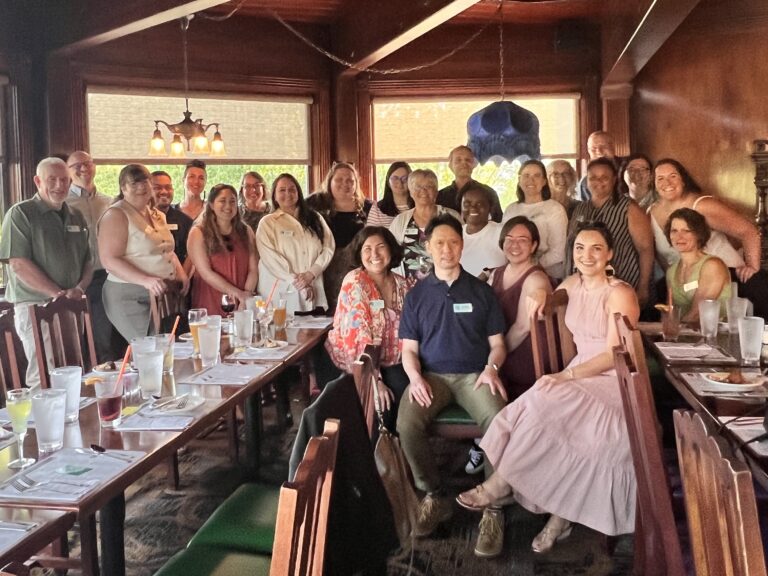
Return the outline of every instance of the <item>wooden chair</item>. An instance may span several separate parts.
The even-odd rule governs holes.
[[[87,297],[83,295],[79,300],[60,297],[44,305],[33,305],[30,309],[30,317],[32,323],[41,382],[41,388],[48,388],[50,384],[48,369],[49,365],[54,367],[67,366],[82,366],[84,372],[90,371],[96,362],[96,358],[90,308]],[[48,350],[45,345],[43,329],[44,324],[50,337],[50,348],[52,357],[48,359]]]
[[[185,297],[182,293],[182,283],[179,281],[166,281],[166,291],[160,297],[152,296],[150,299],[150,306],[151,318],[155,333],[159,334],[163,332],[163,320],[167,318],[174,318],[178,314],[184,318],[186,314],[186,304]],[[170,332],[170,328],[166,331]]]
[[[565,313],[568,302],[568,296],[565,290],[560,289],[547,296],[544,308],[541,317],[532,319],[530,332],[536,378],[539,378],[544,375],[558,372],[564,369],[576,354],[576,349],[571,332],[565,324]]]
[[[675,410],[674,421],[692,550],[696,572],[698,576],[767,576],[754,488],[750,471],[745,464],[732,456],[723,439],[709,434],[704,422],[697,413]]]
[[[685,572],[682,554],[673,511],[669,479],[664,462],[662,445],[658,430],[655,407],[647,371],[632,371],[631,354],[620,345],[614,348],[614,356],[637,482],[637,508],[634,555],[634,574],[649,576],[684,576]],[[638,331],[630,330],[626,335],[632,345],[639,336]],[[628,327],[627,319],[617,315],[616,322]]]
[[[369,437],[373,437],[376,418],[375,403],[373,395],[375,392],[375,375],[377,374],[380,354],[380,346],[374,345],[367,345],[358,360],[353,365],[353,376],[357,390],[362,406]]]
[[[2,387],[2,395],[5,399],[5,393],[9,388],[16,389],[21,388],[22,384],[21,376],[17,359],[15,341],[14,312],[12,308],[0,311],[0,384]]]
[[[631,371],[638,372],[644,375],[647,379],[651,379],[645,355],[645,349],[642,340],[642,336],[639,330],[635,329],[631,324],[629,318],[619,313],[615,313],[614,318],[621,347],[629,354],[631,362],[630,367]]]

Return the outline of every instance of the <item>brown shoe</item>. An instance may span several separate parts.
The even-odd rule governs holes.
[[[415,537],[425,537],[430,535],[437,527],[441,523],[451,518],[453,513],[453,508],[451,500],[445,497],[439,496],[433,493],[428,493],[422,500],[419,505],[416,522],[412,529],[412,535]]]
[[[479,526],[479,534],[476,546],[474,550],[475,555],[481,558],[493,558],[499,556],[503,550],[504,528],[504,515],[501,508],[486,508],[483,513]]]

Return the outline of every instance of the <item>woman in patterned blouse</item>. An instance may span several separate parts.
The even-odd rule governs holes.
[[[408,379],[401,365],[401,346],[398,334],[401,309],[408,287],[405,277],[391,271],[400,265],[403,251],[390,231],[382,227],[367,226],[357,234],[351,245],[356,268],[347,274],[342,284],[334,317],[333,329],[329,333],[325,346],[334,364],[341,370],[351,373],[352,364],[370,343],[381,344],[379,386],[379,395],[388,411],[385,424],[391,431],[396,421],[397,406],[408,383]]]

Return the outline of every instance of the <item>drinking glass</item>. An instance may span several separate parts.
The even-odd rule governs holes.
[[[66,394],[65,422],[76,422],[79,418],[79,409],[82,374],[82,367],[78,366],[67,366],[53,369],[49,372],[50,376],[51,388],[58,389],[64,389]]]
[[[221,298],[221,307],[223,312],[225,312],[227,318],[235,309],[236,304],[234,297],[224,293]]]
[[[115,428],[121,423],[122,415],[123,387],[123,381],[115,374],[95,383],[95,393],[97,400],[97,407],[101,427],[106,428]],[[157,354],[157,352],[148,352],[147,354]],[[162,358],[161,352],[159,357]]]
[[[681,309],[677,306],[668,306],[667,310],[662,311],[662,334],[664,341],[668,341],[673,342],[677,341],[680,331]]]
[[[205,324],[199,328],[200,348],[200,357],[203,368],[215,365],[218,359],[221,336],[221,329],[214,324]]]
[[[288,301],[284,298],[279,298],[274,308],[273,315],[273,322],[276,330],[284,330],[286,325],[287,313],[286,305]]]
[[[65,409],[67,391],[60,389],[44,389],[39,391],[32,396],[32,411],[34,419],[38,446],[38,452],[43,453],[53,452],[61,448],[63,444]]]
[[[7,391],[6,400],[7,408],[11,422],[13,431],[16,436],[18,448],[19,458],[9,463],[8,467],[14,469],[20,469],[35,463],[36,460],[32,458],[25,458],[23,452],[23,443],[27,432],[28,418],[31,411],[31,397],[30,390],[26,388],[20,389],[12,389]]]
[[[142,337],[132,338],[130,342],[132,358],[132,363],[133,367],[136,367],[136,356],[139,354],[154,351],[156,348],[156,340],[154,336],[146,336]]]
[[[748,364],[755,364],[759,363],[762,345],[764,322],[762,317],[747,316],[738,320],[738,328],[741,356],[743,363]]]
[[[727,319],[729,327],[729,331],[732,335],[738,333],[738,319],[746,316],[748,300],[746,298],[732,297],[726,301],[726,305]]]
[[[193,357],[199,357],[199,344],[198,331],[199,327],[205,324],[205,320],[207,316],[207,310],[201,308],[197,309],[190,309],[188,313],[188,318],[193,344]]]
[[[250,345],[253,335],[253,310],[239,310],[234,313],[234,323],[235,345],[237,347],[244,347]]]
[[[162,388],[162,378],[164,353],[161,349],[136,355],[136,364],[139,374],[139,383],[141,390],[142,398],[146,400],[150,398],[153,394],[159,395]]]
[[[720,302],[716,300],[704,300],[699,303],[699,311],[701,334],[707,340],[716,339],[720,314]]]
[[[156,350],[160,350],[163,351],[163,373],[173,373],[174,355],[174,337],[170,334],[160,334],[156,336]]]

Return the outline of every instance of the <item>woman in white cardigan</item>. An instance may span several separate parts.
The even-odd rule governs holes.
[[[321,275],[330,262],[335,250],[333,235],[322,217],[306,205],[299,183],[294,176],[286,173],[280,175],[274,180],[272,188],[272,201],[275,211],[261,219],[256,234],[258,252],[260,256],[258,289],[261,294],[268,295],[276,284],[274,300],[281,292],[287,300],[287,312],[306,311],[328,307]]]

